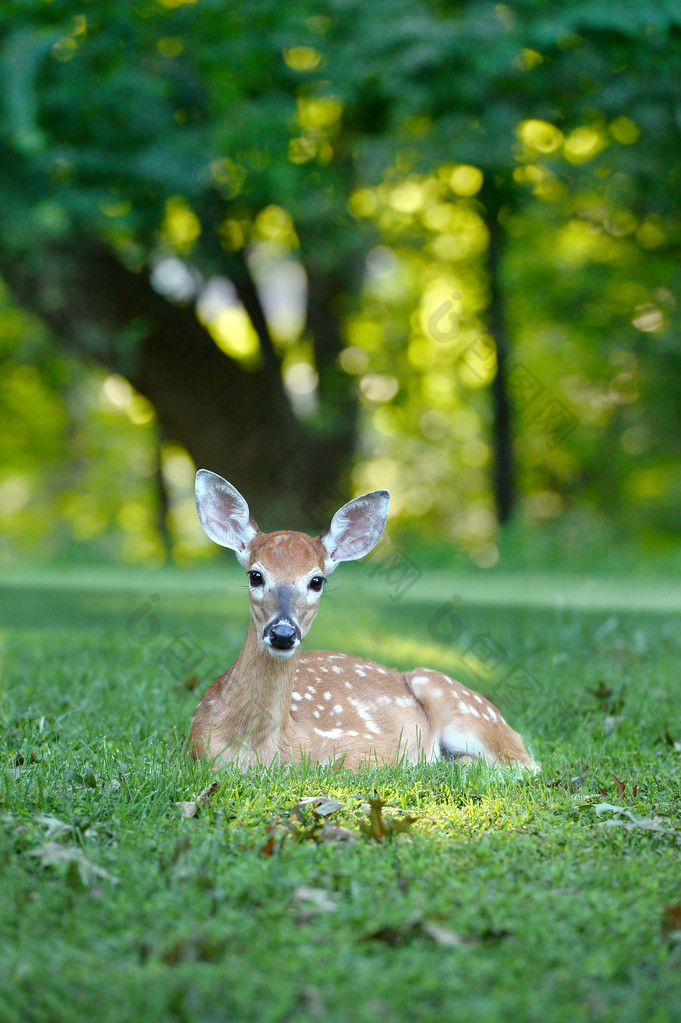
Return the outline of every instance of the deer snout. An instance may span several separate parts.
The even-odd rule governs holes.
[[[301,642],[301,634],[300,629],[289,621],[282,619],[272,623],[268,624],[265,629],[263,634],[265,642],[276,651],[281,652],[291,652]]]

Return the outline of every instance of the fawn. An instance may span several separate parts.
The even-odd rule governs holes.
[[[325,581],[340,562],[361,558],[377,545],[386,524],[390,493],[380,490],[358,497],[341,507],[319,538],[292,531],[260,532],[243,497],[228,481],[207,470],[199,470],[196,479],[196,506],[203,529],[214,542],[233,550],[248,576],[251,617],[244,645],[235,663],[209,687],[194,713],[191,732],[192,755],[247,764],[270,763],[273,759],[341,763],[346,767],[425,759],[477,757],[496,764],[535,767],[520,738],[488,700],[440,672],[423,668],[402,672],[345,653],[300,650],[300,644],[314,620]]]

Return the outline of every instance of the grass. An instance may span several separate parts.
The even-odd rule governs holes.
[[[678,704],[681,587],[498,576],[453,580],[443,572],[425,572],[405,592],[396,577],[357,565],[335,575],[307,645],[343,649],[402,667],[442,667],[492,698],[526,737],[543,770],[530,778],[444,763],[357,773],[315,768],[220,771],[217,788],[191,818],[180,807],[217,778],[184,756],[185,734],[201,689],[235,656],[246,628],[246,591],[238,573],[27,573],[8,578],[0,589],[0,1021],[173,1021],[394,1020],[663,1021],[675,1019],[681,1002],[681,823],[680,816],[681,715]],[[329,797],[343,804],[326,819],[301,798]]]

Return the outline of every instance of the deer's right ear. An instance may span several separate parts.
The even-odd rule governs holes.
[[[248,547],[259,531],[246,502],[239,492],[228,482],[220,476],[208,470],[202,469],[197,472],[195,490],[197,513],[202,526],[208,537],[216,543],[235,551],[240,561],[245,560]]]

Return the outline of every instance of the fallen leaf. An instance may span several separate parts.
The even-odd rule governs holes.
[[[443,947],[464,947],[476,944],[474,939],[464,937],[453,931],[430,921],[423,921],[421,925],[423,931],[439,945]]]
[[[89,887],[94,878],[100,878],[115,884],[119,883],[119,879],[112,875],[107,871],[88,860],[79,848],[72,846],[66,846],[55,841],[49,841],[35,849],[30,851],[29,855],[40,858],[40,865],[44,867],[53,866],[61,864],[72,865],[76,868],[81,881],[85,887]]]
[[[628,809],[608,803],[595,804],[593,808],[595,813],[599,816],[608,811],[620,814],[625,814]]]
[[[622,797],[626,788],[626,782],[623,782],[620,780],[613,774],[612,777],[616,784],[617,788],[617,793],[619,798],[623,798]]]
[[[381,941],[391,945],[403,945],[416,938],[426,935],[442,947],[459,948],[475,945],[479,943],[477,939],[467,938],[432,921],[415,918],[400,924],[387,924],[363,936],[361,941]]]
[[[180,808],[182,818],[191,818],[195,817],[199,809],[206,806],[210,799],[219,788],[219,781],[213,781],[200,792],[199,795],[188,801],[179,801],[174,804]]]
[[[201,806],[205,806],[209,800],[219,788],[219,781],[214,780],[200,792],[196,799],[200,807]]]
[[[677,834],[676,829],[662,827],[658,821],[649,819],[637,818],[628,813],[630,820],[624,820],[616,819],[606,820],[601,822],[601,826],[619,826],[630,830],[636,828],[666,834]]]
[[[294,891],[293,898],[293,903],[306,903],[312,905],[317,910],[323,912],[335,912],[337,907],[329,892],[323,889],[305,885],[301,885]]]
[[[259,854],[265,856],[272,856],[276,853],[280,853],[284,842],[289,835],[295,830],[295,824],[290,822],[273,820],[267,825],[266,832],[268,836],[267,840],[258,850]]]
[[[71,825],[67,824],[52,816],[44,815],[40,815],[35,818],[37,822],[46,828],[45,838],[49,841],[57,838],[72,831]]]
[[[185,818],[191,818],[195,817],[198,811],[198,803],[193,800],[191,801],[180,801],[175,803],[176,806],[180,808],[181,816]]]
[[[662,826],[661,819],[649,819],[636,817],[629,809],[605,803],[594,805],[594,810],[599,816],[608,811],[616,813],[621,817],[601,821],[601,826],[619,826],[628,829],[639,829],[675,835],[681,839],[681,834],[676,829]],[[619,819],[626,816],[626,820]]]
[[[345,804],[339,801],[325,797],[314,796],[312,797],[305,797],[298,802],[294,808],[293,812],[304,809],[311,809],[315,814],[325,817],[333,813],[342,808]]]

